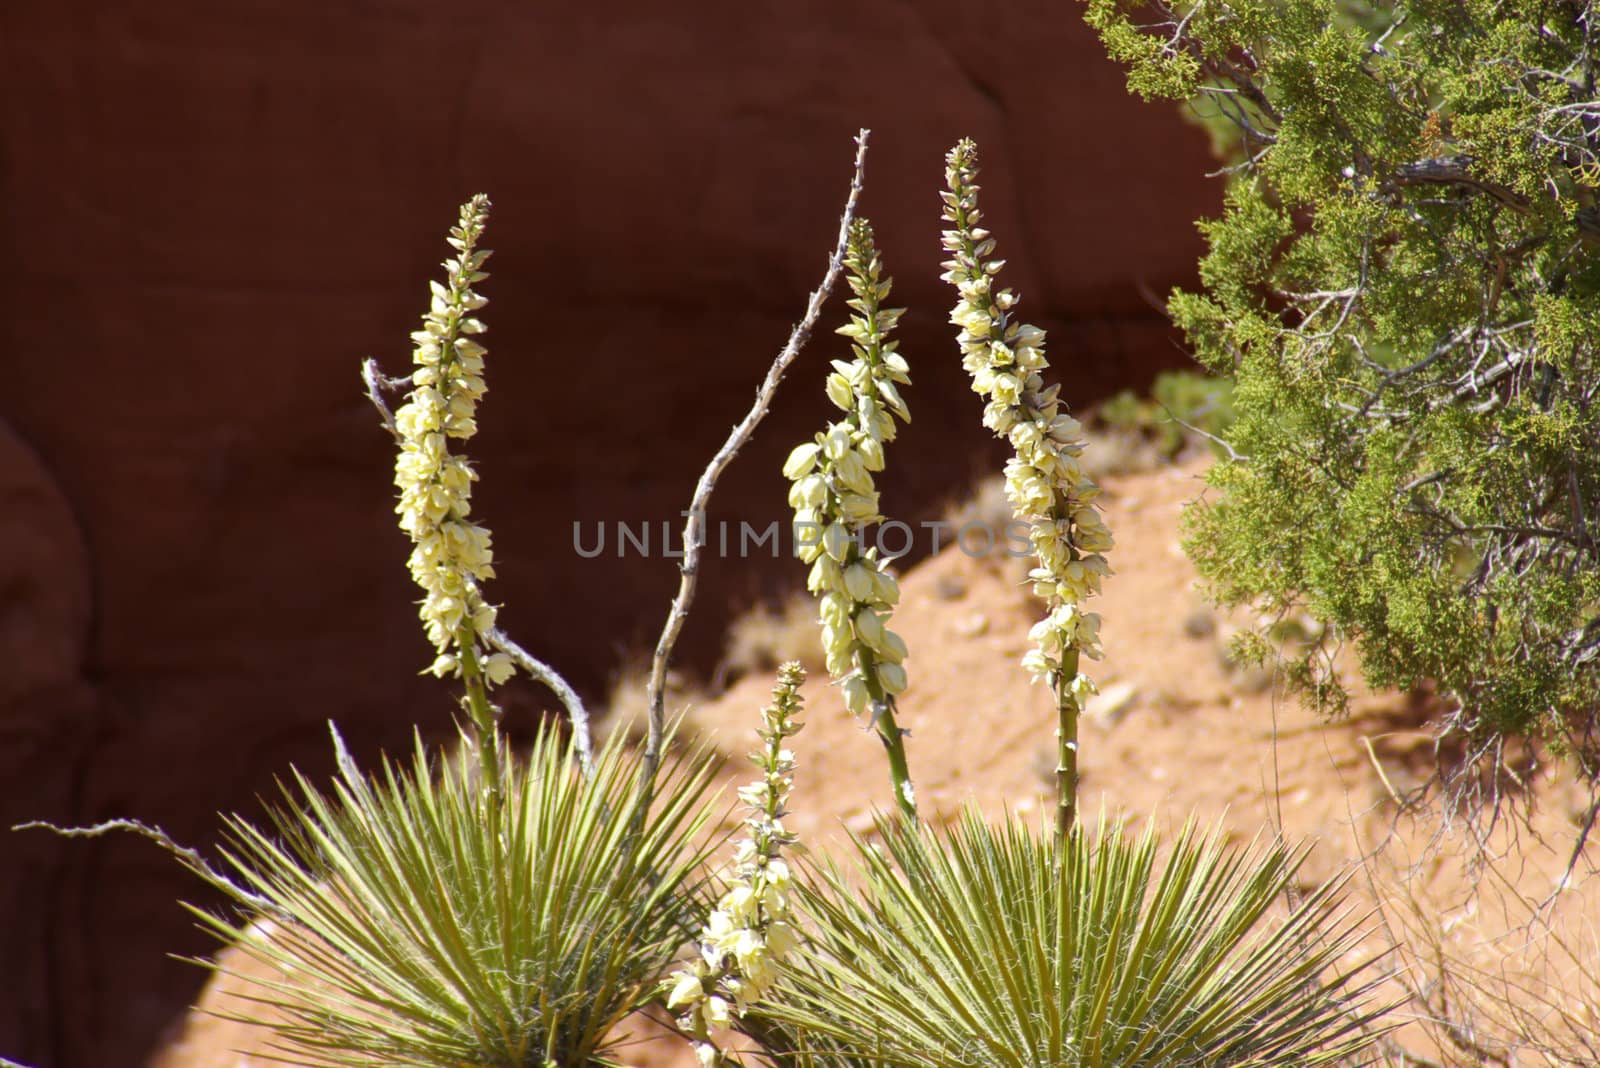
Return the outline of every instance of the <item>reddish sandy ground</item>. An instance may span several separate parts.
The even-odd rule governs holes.
[[[1350,883],[1350,897],[1362,912],[1381,906],[1362,954],[1369,957],[1402,936],[1409,947],[1388,958],[1419,984],[1433,979],[1428,945],[1434,937],[1464,959],[1529,984],[1516,1003],[1539,1012],[1597,982],[1596,942],[1582,915],[1600,916],[1600,879],[1559,894],[1551,914],[1579,959],[1549,959],[1515,932],[1529,918],[1524,900],[1544,900],[1561,882],[1584,799],[1557,771],[1537,777],[1531,795],[1537,802],[1530,828],[1503,823],[1490,838],[1490,852],[1508,853],[1484,879],[1473,878],[1466,839],[1450,836],[1430,850],[1438,814],[1403,815],[1395,801],[1425,781],[1433,766],[1433,741],[1417,727],[1419,702],[1402,695],[1357,694],[1350,718],[1330,725],[1273,691],[1269,677],[1231,669],[1222,650],[1231,622],[1207,611],[1177,542],[1182,505],[1202,493],[1198,464],[1106,480],[1106,518],[1118,540],[1111,560],[1116,571],[1098,602],[1108,660],[1090,667],[1102,690],[1082,731],[1082,805],[1090,820],[1102,805],[1137,822],[1151,817],[1173,826],[1192,813],[1207,822],[1220,820],[1233,842],[1280,828],[1290,839],[1319,841],[1303,872],[1306,886],[1343,870],[1385,842],[1380,858]],[[926,818],[945,820],[967,802],[1039,819],[1052,801],[1053,715],[1048,694],[1017,666],[1037,609],[1019,585],[1016,561],[979,560],[948,550],[907,573],[893,624],[912,649],[902,715],[918,797]],[[837,848],[846,829],[867,830],[872,809],[891,805],[881,746],[848,716],[824,679],[807,683],[807,728],[795,744],[801,763],[789,824],[814,848]],[[261,1063],[262,1034],[197,1012],[154,1064],[159,1068],[238,1068]],[[732,755],[748,751],[758,708],[767,702],[770,678],[750,675],[716,700],[690,711],[691,722]],[[684,1063],[681,1046],[632,1046],[629,1058],[643,1064]],[[1412,1023],[1399,1037],[1415,1053],[1438,1057],[1434,1036]],[[231,979],[208,988],[199,1009],[226,1007]],[[1426,905],[1420,918],[1409,915],[1407,895]],[[1477,1037],[1493,1040],[1488,1020]]]

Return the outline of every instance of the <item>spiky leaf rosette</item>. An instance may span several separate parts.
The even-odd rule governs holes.
[[[505,803],[496,844],[482,814],[469,745],[437,769],[420,742],[409,764],[389,763],[372,779],[358,774],[341,749],[342,776],[326,795],[297,773],[269,833],[234,815],[225,822],[225,855],[242,886],[270,903],[270,911],[242,908],[232,917],[196,911],[214,934],[266,965],[273,978],[243,977],[250,985],[246,1007],[230,1017],[270,1028],[273,1048],[296,1063],[425,1066],[577,1066],[604,1064],[615,1024],[653,999],[661,979],[707,906],[698,872],[714,841],[694,842],[707,817],[708,760],[701,756],[669,764],[658,804],[629,836],[638,758],[614,744],[597,756],[592,781],[582,779],[569,745],[542,731],[526,764],[502,762],[500,787]],[[240,903],[237,890],[213,877],[208,881]]]
[[[782,1054],[784,1037],[796,1042],[799,1063],[1031,1068],[1209,1068],[1325,1065],[1360,1054],[1382,1034],[1367,1000],[1372,985],[1334,967],[1360,934],[1337,910],[1341,883],[1331,881],[1307,896],[1271,930],[1266,915],[1294,879],[1306,852],[1272,842],[1239,852],[1188,825],[1161,864],[1153,831],[1131,840],[1103,818],[1093,835],[1075,827],[1059,853],[1051,839],[1010,820],[991,828],[972,810],[942,837],[887,819],[878,822],[881,848],[857,839],[856,871],[827,867],[801,887],[800,901],[813,933],[752,1029]]]

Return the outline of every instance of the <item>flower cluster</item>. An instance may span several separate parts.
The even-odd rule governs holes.
[[[795,764],[793,753],[783,744],[801,730],[799,688],[806,674],[798,663],[790,662],[780,667],[772,705],[762,711],[764,726],[757,730],[765,745],[751,756],[763,776],[738,792],[751,814],[745,821],[750,833],[736,848],[734,876],[702,931],[699,957],[669,980],[668,1008],[679,1011],[679,1024],[694,1037],[699,1062],[705,1067],[733,1063],[712,1040],[711,1031],[731,1027],[733,1020],[766,994],[776,977],[776,968],[797,943],[789,906],[791,875],[781,850],[795,841],[782,822]]]
[[[995,289],[994,279],[1005,261],[991,258],[996,242],[979,224],[976,147],[965,139],[948,153],[943,218],[954,227],[943,234],[943,247],[952,254],[942,278],[956,287],[960,297],[949,318],[960,328],[959,345],[975,391],[987,398],[983,423],[1012,444],[1015,454],[1005,465],[1007,495],[1017,516],[1028,522],[1038,566],[1030,572],[1035,592],[1050,604],[1050,614],[1030,631],[1036,646],[1023,660],[1035,678],[1065,684],[1080,705],[1094,685],[1076,671],[1077,653],[1098,659],[1098,614],[1081,612],[1080,602],[1099,591],[1102,578],[1111,573],[1102,554],[1114,544],[1094,502],[1100,490],[1083,472],[1081,426],[1060,405],[1057,385],[1045,386],[1044,330],[1015,321],[1012,311],[1019,299],[1011,289]]]
[[[413,577],[425,594],[418,611],[437,656],[430,669],[436,676],[461,675],[464,659],[497,685],[513,674],[511,658],[479,647],[495,623],[496,608],[485,601],[478,584],[493,576],[490,532],[470,519],[470,492],[477,475],[465,457],[450,453],[449,439],[466,440],[476,433],[475,409],[486,387],[482,376],[485,348],[472,338],[486,329],[472,314],[488,302],[470,287],[488,276],[481,269],[491,252],[475,249],[488,218],[489,199],[479,194],[462,207],[459,224],[450,231],[449,243],[458,254],[444,263],[449,284],[431,283],[432,299],[421,330],[414,332],[413,390],[393,418],[401,444],[395,470],[400,526],[415,544],[408,562]]]
[[[860,533],[866,525],[881,520],[873,474],[885,467],[884,445],[896,437],[895,417],[909,423],[910,413],[896,385],[909,383],[909,365],[896,351],[897,342],[886,340],[904,310],[882,308],[893,282],[884,278],[870,223],[857,219],[850,226],[845,263],[854,297],[848,303],[855,314],[837,332],[851,339],[854,360],[835,362],[826,383],[827,396],[846,416],[791,452],[782,471],[793,482],[788,497],[795,514],[797,555],[811,566],[807,588],[819,595],[823,643],[829,672],[841,685],[847,706],[857,715],[906,689],[905,642],[885,625],[900,590],[873,548],[862,552]]]

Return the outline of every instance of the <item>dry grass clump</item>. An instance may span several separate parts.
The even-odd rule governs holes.
[[[984,568],[1016,584],[1023,599],[1031,604],[1035,602],[1030,591],[1023,586],[1034,563],[1031,553],[1007,554],[1004,533],[1015,518],[1006,493],[1005,476],[997,474],[984,478],[973,485],[967,495],[956,499],[946,506],[939,520],[944,526],[942,537],[945,544],[960,544],[961,531],[971,528],[994,532],[996,539],[995,551],[975,557]]]
[[[1410,1007],[1430,1048],[1423,1058],[1409,1049],[1391,1053],[1390,1064],[1433,1064],[1445,1068],[1564,1068],[1600,1064],[1600,882],[1561,875],[1557,856],[1541,845],[1525,841],[1517,851],[1485,863],[1470,893],[1448,897],[1435,888],[1460,882],[1436,878],[1448,868],[1468,861],[1436,853],[1423,862],[1408,865],[1392,844],[1367,865],[1389,934],[1397,948],[1396,975],[1411,995]],[[1518,886],[1527,883],[1525,870],[1543,852],[1556,872],[1551,897],[1537,902]]]
[[[735,619],[728,629],[723,656],[718,666],[712,689],[717,691],[749,674],[774,672],[780,664],[798,661],[810,674],[825,672],[825,663],[819,637],[816,605],[811,596],[796,592],[776,605],[761,604]]]
[[[1085,422],[1093,436],[1084,454],[1084,467],[1094,477],[1119,476],[1148,472],[1178,462],[1183,453],[1170,453],[1138,428],[1107,422],[1096,408],[1087,414]]]
[[[1013,517],[1011,505],[1005,494],[1005,478],[997,474],[983,478],[972,487],[967,496],[957,499],[947,506],[941,518],[942,522],[958,531],[969,524],[980,524],[995,530],[1002,530]]]
[[[612,674],[606,695],[596,715],[598,736],[606,740],[620,730],[632,744],[645,740],[650,712],[648,685],[652,668],[648,655],[635,653],[626,658]],[[697,681],[681,672],[674,670],[668,672],[665,679],[664,704],[668,719],[678,722],[675,739],[693,744],[704,735],[695,722],[695,711],[713,699],[713,695]]]

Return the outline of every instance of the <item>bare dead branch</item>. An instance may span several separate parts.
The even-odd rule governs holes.
[[[410,380],[406,378],[389,378],[382,375],[375,359],[369,357],[361,364],[361,376],[366,388],[366,395],[378,412],[384,426],[397,443],[402,440],[395,423],[394,417],[383,396],[384,390],[394,390],[410,384]]]
[[[664,722],[665,681],[672,652],[695,595],[706,510],[717,480],[766,415],[783,375],[807,341],[843,267],[850,225],[854,218],[863,183],[864,166],[869,130],[863,129],[857,134],[854,170],[836,242],[821,284],[811,295],[804,315],[771,365],[751,407],[704,470],[696,486],[686,516],[679,586],[654,652],[647,692],[649,711],[648,735],[640,779],[640,796],[648,800],[660,759]]]
[[[593,751],[588,712],[576,691],[556,670],[531,655],[499,628],[493,628],[486,637],[492,646],[509,656],[528,675],[554,692],[564,707],[572,730],[580,767],[586,779],[593,776]]]
[[[159,828],[132,819],[115,819],[85,827],[62,827],[43,821],[31,821],[13,826],[13,830],[43,829],[62,837],[75,838],[94,838],[118,831],[131,832],[153,841],[191,870],[216,887],[223,889],[236,899],[263,913],[286,919],[286,915],[271,901],[247,890],[212,868],[196,850],[178,844]]]

